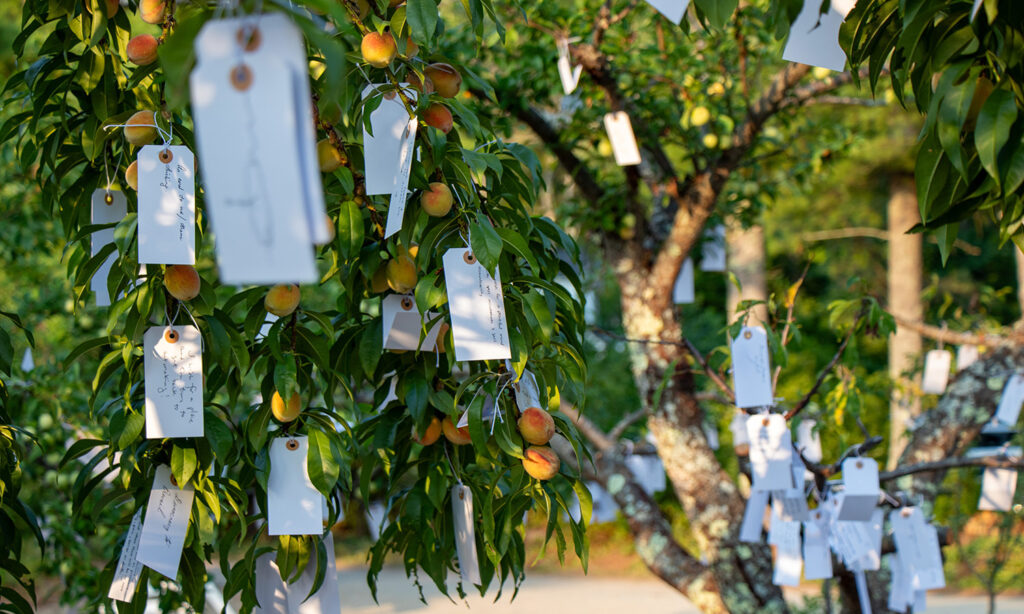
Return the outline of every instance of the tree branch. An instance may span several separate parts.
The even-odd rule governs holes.
[[[600,428],[587,418],[582,415],[575,407],[567,404],[562,404],[558,410],[567,415],[575,424],[582,434],[593,443],[598,450],[603,453],[613,451],[616,445],[616,441],[608,437]]]
[[[617,441],[621,438],[623,433],[633,424],[648,415],[646,409],[639,409],[625,416],[608,432],[608,438],[613,441]]]
[[[1024,469],[1024,459],[1004,456],[974,457],[961,457],[947,458],[935,461],[919,463],[896,468],[879,474],[879,481],[884,482],[893,480],[901,477],[918,473],[948,470],[952,468],[969,467],[1003,468],[1014,469]]]
[[[912,330],[925,337],[944,343],[955,345],[976,345],[993,347],[1019,345],[1024,342],[1024,334],[1015,330],[1009,331],[1004,335],[965,333],[958,332],[918,322],[907,320],[893,313],[893,317],[899,326]]]
[[[866,316],[866,307],[862,307],[856,319],[847,332],[844,338],[833,357],[825,367],[819,374],[815,382],[801,400],[791,409],[785,415],[785,420],[790,420],[809,404],[810,400],[820,387],[829,373],[834,369],[842,357],[860,322]]]

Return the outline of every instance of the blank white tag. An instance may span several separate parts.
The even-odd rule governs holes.
[[[276,552],[267,552],[256,559],[254,566],[254,587],[258,605],[253,609],[253,614],[289,614],[288,603],[288,587],[281,577],[279,568],[276,564]]]
[[[737,408],[729,426],[732,436],[732,444],[734,448],[744,445],[749,445],[750,441],[750,437],[747,428],[747,422],[750,416],[743,410]]]
[[[766,491],[751,491],[747,501],[741,525],[739,539],[744,542],[757,543],[761,541],[761,537],[764,519],[764,513],[768,503],[770,492]]]
[[[519,381],[513,384],[517,406],[521,412],[531,407],[543,408],[540,400],[537,382],[535,376],[528,370],[524,369]]]
[[[869,521],[877,505],[880,491],[877,461],[866,457],[852,457],[844,460],[842,464],[842,474],[844,487],[842,500],[837,516],[837,520],[848,521]]]
[[[978,510],[1011,511],[1018,479],[1017,470],[1004,468],[984,468],[982,488],[978,506]]]
[[[925,357],[924,372],[922,380],[922,391],[929,394],[941,394],[945,392],[949,377],[950,369],[952,362],[952,354],[946,350],[930,350]]]
[[[127,201],[123,192],[116,190],[97,189],[92,193],[90,223],[95,225],[116,223],[121,221],[127,213]],[[90,283],[91,290],[95,293],[97,306],[110,306],[110,299],[107,287],[107,280],[109,273],[118,255],[115,249],[94,273]],[[114,242],[114,227],[92,232],[91,243],[91,256],[95,256],[106,244]]]
[[[108,594],[109,599],[125,602],[131,601],[134,597],[143,567],[137,558],[142,529],[142,512],[140,508],[134,515],[130,524],[123,543],[122,549]]]
[[[1014,373],[1009,379],[1003,390],[995,416],[996,421],[1011,427],[1016,425],[1024,399],[1024,376],[1018,373]]]
[[[910,587],[911,578],[910,573],[903,559],[897,551],[890,556],[891,581],[889,597],[887,603],[888,609],[900,612],[906,612],[907,608],[912,605],[913,597],[913,592]]]
[[[791,460],[792,454],[791,436],[783,416],[776,414],[750,416],[747,421],[747,430],[750,441],[750,457],[752,480],[751,490],[783,490],[792,488]]]
[[[774,403],[772,388],[769,354],[766,331],[761,327],[743,327],[739,335],[732,342],[732,375],[737,407],[744,408],[770,406]]]
[[[294,96],[296,80],[285,59],[265,53],[244,54],[239,43],[240,20],[216,20],[205,23],[196,40],[197,64],[190,77],[192,103],[200,165],[203,172],[206,201],[216,237],[217,259],[223,284],[311,283],[318,280],[306,203],[307,181],[303,167],[307,155],[300,151],[299,113]],[[302,104],[310,105],[308,96]]]
[[[319,535],[323,533],[322,495],[313,485],[309,477],[307,466],[308,440],[306,436],[274,437],[270,447],[270,471],[267,496],[268,535]]]
[[[979,360],[979,350],[977,345],[962,345],[958,347],[956,357],[956,366],[958,371],[962,371]]]
[[[805,0],[803,8],[795,21],[791,26],[789,36],[783,54],[783,59],[838,71],[845,70],[846,56],[839,44],[839,30],[847,14],[854,4],[855,0],[832,0],[829,12],[819,17],[821,2],[817,0]]]
[[[773,583],[780,586],[799,586],[803,562],[801,549],[800,522],[787,522],[773,518],[772,527],[777,548],[774,564]]]
[[[395,178],[391,194],[386,222],[384,238],[388,238],[401,230],[408,194],[408,187],[415,140],[418,124],[417,118],[411,118],[406,121],[407,126],[402,135],[397,162],[398,171]],[[415,93],[411,92],[409,96],[415,100]]]
[[[667,480],[662,460],[655,454],[630,454],[624,459],[625,464],[635,476],[642,489],[649,495],[665,490],[667,486]]]
[[[816,421],[809,419],[804,419],[799,424],[797,428],[797,447],[801,452],[804,458],[813,463],[818,463],[823,459],[823,454],[819,434],[814,431]]]
[[[700,270],[707,272],[725,272],[727,268],[725,238],[726,230],[724,225],[719,224],[707,230],[704,234],[705,239],[702,245],[702,256]]]
[[[456,551],[464,590],[469,584],[478,585],[482,583],[479,571],[478,555],[476,550],[475,527],[473,512],[473,495],[469,488],[460,484],[452,487],[451,493],[456,545]]]
[[[613,151],[616,162],[619,166],[626,166],[637,165],[641,163],[641,159],[629,116],[623,111],[613,112],[604,115],[604,123]]]
[[[323,538],[327,555],[326,560],[326,573],[323,582],[317,592],[307,598],[315,580],[317,564],[317,556],[315,548],[304,571],[296,581],[287,587],[287,598],[289,607],[288,614],[340,614],[341,610],[340,601],[340,590],[334,552],[334,542],[332,533],[328,530]]]
[[[35,369],[35,365],[33,355],[30,347],[27,347],[24,353],[20,364],[20,368],[24,373],[28,373]]]
[[[381,194],[392,194],[399,174],[403,136],[407,135],[410,118],[401,98],[393,91],[381,98],[379,106],[370,114],[371,134],[363,128],[366,194],[370,195]],[[388,84],[373,84],[365,87],[362,93],[364,99],[374,95],[378,88],[383,88]],[[405,90],[407,94],[414,98],[414,93],[410,90]]]
[[[689,4],[689,0],[647,0],[648,3],[666,18],[676,25],[679,24]]]
[[[150,439],[169,437],[204,437],[202,353],[200,334],[196,327],[190,326],[150,327],[144,335],[144,353],[146,424],[146,437]]]
[[[568,55],[560,53],[557,62],[557,67],[565,96],[570,94],[577,88],[582,71],[582,65],[572,66]]]
[[[804,532],[803,551],[804,575],[807,580],[827,579],[833,577],[833,572],[831,560],[831,552],[828,545],[827,526],[816,521],[812,520],[803,523]]]
[[[154,480],[143,522],[137,557],[139,562],[173,580],[176,576],[187,531],[194,495],[192,487],[187,485],[183,489],[172,483],[171,470],[167,465],[161,465],[156,468]]]
[[[676,304],[689,304],[695,302],[694,277],[694,268],[692,259],[686,258],[681,266],[673,287],[673,302]]]
[[[140,150],[137,157],[138,173],[138,241],[139,262],[153,264],[195,264],[195,178],[193,153],[185,146],[146,145]]]
[[[511,355],[499,270],[495,269],[495,277],[491,277],[486,270],[472,255],[468,248],[451,248],[443,255],[443,266],[450,310],[454,348],[457,361],[508,359]]]
[[[384,297],[382,304],[383,348],[394,350],[417,350],[424,349],[428,351],[433,351],[443,323],[438,319],[420,343],[420,335],[423,324],[437,318],[438,314],[434,312],[427,312],[426,322],[421,322],[420,314],[412,296],[392,294]]]

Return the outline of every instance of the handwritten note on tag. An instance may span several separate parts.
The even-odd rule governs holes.
[[[194,155],[186,146],[173,146],[147,145],[140,150],[137,159],[138,175],[138,250],[140,263],[161,264],[186,264],[191,265],[195,263],[195,188]]]
[[[693,303],[695,299],[694,280],[694,268],[692,259],[687,258],[681,266],[673,287],[673,300],[674,304],[688,304]]]
[[[379,106],[369,115],[372,134],[364,128],[363,133],[366,193],[370,195],[381,194],[392,194],[399,174],[403,142],[408,136],[411,118],[400,97],[394,91],[382,96]],[[364,88],[361,96],[368,99],[387,84],[373,84]]]
[[[1003,390],[997,410],[994,417],[999,422],[1008,426],[1015,426],[1018,420],[1024,400],[1024,375],[1015,372],[1008,380]]]
[[[167,465],[161,465],[156,468],[154,480],[143,523],[137,557],[139,562],[171,579],[176,578],[188,526],[194,495],[191,485],[180,488],[172,482],[171,470]]]
[[[982,486],[978,510],[1011,511],[1018,479],[1018,475],[1016,469],[996,468],[989,468],[984,469]]]
[[[700,269],[706,272],[723,272],[727,270],[726,251],[726,229],[724,225],[720,224],[708,229],[705,233],[702,245],[702,255]]]
[[[142,532],[142,510],[140,509],[134,515],[124,539],[120,556],[108,594],[109,599],[125,602],[131,601],[135,595],[143,566],[137,559],[140,540]]]
[[[336,565],[333,534],[328,530],[322,540],[327,554],[326,561],[326,572],[323,582],[315,594],[309,595],[315,580],[317,565],[317,553],[315,549],[309,563],[298,579],[288,587],[287,595],[289,607],[288,614],[340,614],[341,610],[340,601],[340,590]]]
[[[747,430],[750,441],[750,456],[752,479],[752,490],[785,490],[793,487],[791,468],[792,450],[791,436],[783,416],[776,414],[750,416],[747,421]]]
[[[313,485],[309,477],[307,467],[308,439],[304,435],[273,438],[270,449],[270,475],[268,481],[267,503],[268,535],[319,535],[323,533],[322,495]]]
[[[789,522],[773,519],[772,529],[775,536],[776,554],[773,572],[773,584],[780,586],[799,586],[803,564],[800,533],[801,527],[801,522]]]
[[[679,24],[689,4],[689,0],[647,0],[648,4],[654,8],[666,18],[676,25]]]
[[[952,354],[946,350],[930,350],[926,355],[921,387],[923,392],[930,394],[941,394],[945,392],[948,382],[952,360]]]
[[[383,348],[393,350],[433,350],[443,323],[439,319],[434,323],[421,342],[421,330],[426,322],[422,322],[418,309],[412,296],[404,295],[389,295],[384,297],[382,304]],[[434,312],[428,312],[426,318],[428,322],[437,318],[438,314]]]
[[[199,330],[193,326],[150,327],[144,335],[145,398],[146,412],[146,436],[150,439],[168,437],[202,437],[204,433],[203,410],[203,386],[201,344]]]
[[[637,165],[641,163],[641,157],[628,114],[624,110],[604,115],[604,122],[607,134],[612,147],[615,160],[619,166],[626,166]]]
[[[390,199],[385,228],[384,238],[386,239],[400,231],[402,226],[408,195],[409,178],[410,174],[418,122],[416,118],[407,119],[407,126],[402,136],[397,164],[398,171],[395,177]]]
[[[106,224],[113,224],[121,221],[127,213],[127,201],[123,192],[116,190],[97,189],[92,193],[90,217],[91,224],[97,225]],[[95,293],[97,306],[110,306],[110,300],[107,284],[109,272],[117,258],[117,252],[115,249],[94,273],[90,283],[91,290]],[[114,243],[114,226],[91,233],[91,256],[98,254],[106,244]]]
[[[842,464],[842,472],[844,489],[842,501],[837,514],[837,519],[845,521],[869,521],[878,502],[880,491],[878,469],[877,463],[874,459],[863,457],[852,457],[844,460]]]
[[[795,22],[791,25],[789,36],[783,54],[783,59],[838,71],[845,70],[846,56],[839,44],[839,30],[847,14],[854,4],[855,0],[832,0],[829,12],[823,15],[819,15],[821,4],[818,0],[805,0],[803,7]]]
[[[478,585],[482,583],[479,570],[478,554],[476,549],[475,526],[473,511],[473,498],[472,491],[466,486],[459,484],[452,487],[451,494],[455,533],[456,551],[463,585]]]
[[[442,259],[451,317],[453,341],[457,361],[507,359],[511,357],[511,351],[500,279],[500,271],[496,269],[493,279],[467,248],[452,248],[445,253]]]
[[[744,408],[770,406],[774,403],[771,378],[771,374],[767,335],[762,327],[743,327],[739,334],[732,342],[732,375],[737,407]]]

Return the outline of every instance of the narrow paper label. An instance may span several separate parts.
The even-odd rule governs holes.
[[[119,222],[125,217],[127,211],[127,201],[123,192],[116,190],[97,189],[92,193],[90,219],[92,225],[111,224]],[[95,294],[97,306],[110,306],[110,299],[107,287],[109,272],[117,258],[118,254],[115,249],[105,260],[95,272],[90,283],[90,288]],[[106,244],[114,243],[114,226],[91,233],[91,256],[98,254]]]
[[[475,529],[473,510],[473,498],[471,490],[463,485],[454,485],[451,490],[452,508],[454,519],[456,550],[463,585],[478,585],[482,583],[479,571],[478,555],[476,550]]]
[[[384,237],[385,239],[399,232],[401,229],[408,196],[408,189],[415,139],[418,123],[416,118],[407,120],[407,126],[402,136],[398,161],[398,172],[395,178],[395,182],[391,195],[387,217]]]
[[[844,460],[842,464],[843,490],[844,495],[837,516],[837,520],[850,521],[869,521],[877,505],[880,491],[878,468],[877,462],[873,459],[864,457],[852,457]]]
[[[957,371],[961,371],[978,361],[979,356],[979,350],[978,346],[972,345],[963,345],[958,347],[956,358]]]
[[[149,439],[169,437],[202,437],[204,433],[203,410],[203,385],[201,343],[199,330],[193,326],[150,327],[144,335],[144,349],[146,424],[146,435]]]
[[[747,421],[747,430],[750,441],[750,458],[752,478],[752,490],[784,490],[792,488],[791,460],[792,456],[791,436],[783,416],[776,414],[750,416]]]
[[[813,463],[817,463],[821,462],[823,455],[819,434],[814,431],[816,421],[809,419],[804,419],[799,424],[797,430],[797,446],[804,458]]]
[[[673,23],[677,25],[679,24],[689,4],[689,0],[647,0],[648,4],[654,8],[666,18]]]
[[[827,532],[827,526],[815,520],[811,520],[803,523],[804,532],[803,553],[804,575],[807,580],[827,579],[833,576],[831,553],[828,545]]]
[[[681,266],[673,287],[673,302],[676,304],[688,304],[693,303],[695,299],[694,280],[694,269],[692,259],[686,258]]]
[[[443,265],[450,310],[454,348],[457,361],[508,359],[511,355],[499,270],[495,269],[495,277],[491,277],[486,270],[472,255],[470,250],[465,248],[451,248],[443,255]]]
[[[134,597],[141,574],[143,566],[137,559],[140,540],[142,532],[142,510],[140,509],[134,515],[124,539],[120,556],[108,594],[109,599],[125,602],[131,601]]]
[[[309,478],[307,466],[308,440],[304,435],[273,438],[270,448],[270,471],[267,497],[268,535],[319,535],[323,533],[322,495],[314,486]]]
[[[426,321],[437,320],[431,327],[421,342],[420,337],[423,326],[426,322],[421,321],[420,314],[412,296],[404,295],[387,295],[382,302],[382,332],[383,348],[393,350],[422,350],[433,351],[443,323],[435,312],[427,312]]]
[[[747,501],[741,526],[739,540],[745,542],[756,543],[760,542],[763,527],[764,517],[764,513],[768,503],[770,492],[766,491],[751,491],[750,495]]]
[[[773,518],[773,532],[775,536],[776,556],[774,563],[773,584],[781,586],[799,586],[803,562],[801,549],[800,522],[791,522],[779,521]],[[776,524],[780,525],[776,529]]]
[[[137,158],[138,172],[138,250],[140,263],[157,264],[182,264],[193,265],[195,261],[195,178],[193,153],[185,146],[146,145],[140,150]]]
[[[949,377],[952,360],[952,354],[946,350],[932,350],[926,353],[925,360],[924,371],[921,388],[923,392],[930,394],[941,394],[945,392]]]
[[[172,483],[171,470],[167,465],[157,467],[143,522],[137,558],[139,562],[173,580],[176,576],[187,531],[194,495],[192,487],[187,485],[182,489]]]
[[[982,488],[978,506],[978,510],[1011,511],[1018,479],[1017,470],[1004,468],[984,468]]]
[[[774,403],[773,396],[767,334],[762,327],[743,327],[738,336],[732,342],[731,348],[732,358],[732,375],[737,407],[744,408],[770,406]]]
[[[919,508],[910,507],[894,510],[890,515],[890,522],[893,528],[893,535],[900,558],[909,574],[910,586],[913,590],[927,590],[945,587],[945,582],[937,533],[934,527],[926,523]]]
[[[370,125],[373,133],[367,131],[364,123],[363,134],[365,169],[366,195],[393,194],[399,174],[402,155],[403,138],[409,134],[410,116],[400,96],[392,91],[382,96],[379,105],[370,115]],[[362,93],[363,100],[390,86],[386,84],[376,84],[365,87]],[[409,89],[402,89],[408,97],[415,99],[415,92]],[[409,157],[411,163],[411,151]]]
[[[1014,373],[1009,379],[1005,386],[994,418],[999,422],[1003,424],[1011,427],[1016,425],[1024,399],[1024,376],[1018,373]]]
[[[323,538],[326,554],[326,572],[323,582],[315,594],[309,595],[315,580],[317,565],[317,553],[314,549],[309,562],[300,577],[292,584],[288,586],[287,595],[289,607],[289,614],[341,614],[340,597],[340,590],[334,552],[334,542],[332,533],[328,530]]]
[[[628,114],[624,110],[604,115],[604,123],[616,162],[620,166],[626,166],[637,165],[641,163],[641,158]]]
[[[820,16],[821,3],[817,0],[805,0],[803,7],[795,22],[791,25],[789,36],[783,54],[784,60],[840,71],[845,70],[846,56],[839,43],[839,31],[846,15],[852,7],[855,0],[832,0],[829,12]]]
[[[276,552],[267,552],[256,559],[254,566],[254,587],[258,605],[253,609],[253,614],[290,614],[288,606],[288,587],[281,577],[279,569],[276,563]]]

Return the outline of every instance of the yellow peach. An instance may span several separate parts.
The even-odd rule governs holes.
[[[325,173],[329,173],[335,171],[347,161],[346,157],[343,153],[333,146],[329,139],[325,138],[317,143],[317,153],[320,170]]]
[[[448,214],[452,207],[453,203],[453,196],[451,191],[448,186],[443,183],[437,182],[431,182],[427,190],[422,193],[420,201],[422,209],[430,216],[437,217],[442,217]]]
[[[201,285],[201,280],[195,268],[190,265],[171,265],[166,267],[164,278],[164,286],[169,293],[175,298],[181,301],[187,301],[193,299],[199,294]]]
[[[141,34],[130,39],[126,46],[126,53],[129,61],[139,66],[143,66],[151,64],[158,60],[158,40],[152,34]]]
[[[158,133],[156,126],[156,112],[146,110],[135,112],[125,123],[124,134],[125,138],[131,145],[142,146],[150,144],[157,139]]]
[[[417,281],[417,274],[415,265],[412,259],[406,255],[389,261],[386,266],[386,277],[388,285],[393,291],[403,294],[411,292],[415,288]]]
[[[128,186],[137,191],[138,189],[138,168],[137,161],[133,161],[125,170],[125,180]]]
[[[293,284],[280,284],[272,287],[268,292],[265,298],[265,307],[268,312],[279,317],[284,317],[293,313],[299,305],[301,295],[298,286]]]
[[[432,103],[423,113],[423,119],[426,124],[439,130],[446,134],[451,131],[453,124],[453,118],[451,113],[448,108],[443,105],[436,103]]]
[[[293,421],[298,417],[301,412],[301,399],[298,392],[293,392],[286,403],[281,395],[275,390],[271,400],[271,408],[274,418],[280,422],[285,423]]]
[[[361,44],[361,52],[364,60],[373,66],[379,68],[383,68],[390,64],[395,58],[397,54],[397,45],[393,36],[388,32],[383,33],[369,32],[363,38]]]
[[[458,428],[455,424],[449,417],[445,417],[442,423],[442,429],[446,439],[455,445],[466,445],[471,443],[471,438],[468,427]]]
[[[535,445],[545,445],[550,441],[555,432],[555,425],[553,419],[549,413],[538,407],[528,407],[521,415],[517,423],[521,436],[529,443]]]
[[[144,22],[152,24],[159,24],[163,22],[165,10],[165,0],[140,0],[139,5],[139,16]]]
[[[432,63],[424,69],[424,74],[433,82],[436,92],[444,97],[451,98],[456,96],[461,88],[462,78],[460,74],[455,68],[448,64],[444,63]]]
[[[558,472],[560,465],[560,461],[557,455],[550,447],[544,446],[530,446],[524,453],[524,457],[522,461],[523,467],[530,476],[540,480],[547,480],[555,476]]]
[[[417,433],[415,426],[413,427],[412,438],[421,445],[428,446],[434,443],[440,438],[442,431],[442,425],[439,419],[435,416],[431,420],[428,426],[422,434]]]

